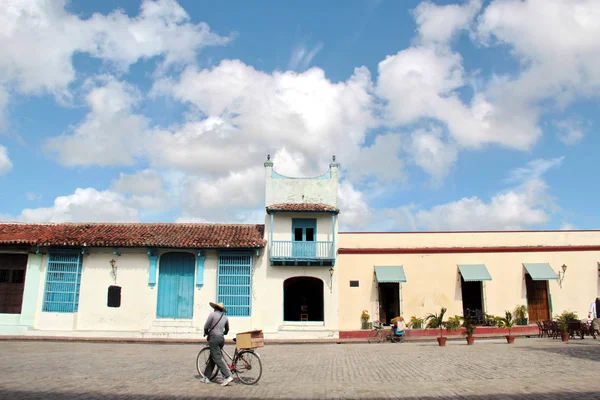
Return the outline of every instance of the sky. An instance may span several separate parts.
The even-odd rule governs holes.
[[[193,0],[117,1],[5,0],[0,12],[0,221],[41,222],[195,222],[264,223],[264,162],[270,153],[278,173],[305,178],[326,173],[333,154],[340,164],[339,202],[341,231],[551,230],[600,228],[597,154],[600,138],[595,132],[600,120],[600,3],[596,0],[495,0],[435,1],[349,0],[342,3],[315,1],[198,2]]]

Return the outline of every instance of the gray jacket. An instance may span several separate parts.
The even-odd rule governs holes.
[[[207,339],[218,337],[224,338],[224,336],[228,334],[229,328],[229,323],[228,318],[224,314],[219,311],[215,311],[210,313],[208,317],[204,326],[204,335],[209,337]],[[209,334],[209,332],[212,327],[212,329]]]

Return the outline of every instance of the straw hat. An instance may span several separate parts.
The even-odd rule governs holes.
[[[209,304],[213,309],[221,311],[226,313],[227,311],[224,306],[224,303],[221,302],[217,303],[209,302]]]

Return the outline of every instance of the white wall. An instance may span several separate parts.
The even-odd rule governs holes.
[[[270,165],[265,167],[265,198],[266,206],[283,203],[321,203],[337,207],[338,175],[338,169],[335,163],[326,174],[326,177],[314,178],[291,178],[279,176],[274,177],[273,169]]]

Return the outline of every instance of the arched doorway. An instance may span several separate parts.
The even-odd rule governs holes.
[[[160,258],[157,303],[157,318],[191,319],[193,316],[194,283],[195,279],[194,273],[195,259],[194,254],[181,252],[171,252],[163,254]]]
[[[324,321],[324,285],[321,279],[310,277],[295,277],[284,280],[284,321]]]

